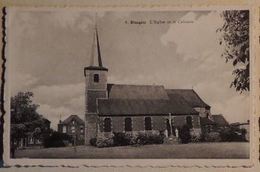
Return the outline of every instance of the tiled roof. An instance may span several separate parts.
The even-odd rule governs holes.
[[[201,126],[210,125],[212,125],[217,124],[215,122],[206,117],[202,117],[201,116],[200,121]]]
[[[83,125],[85,124],[83,120],[76,115],[70,115],[68,118],[61,122],[61,124],[68,124],[72,122],[72,120],[75,120],[76,123]]]
[[[108,95],[108,99],[98,99],[98,113],[101,115],[149,115],[147,114],[156,115],[163,115],[171,113],[174,115],[197,114],[199,113],[192,108],[197,107],[208,107],[208,105],[201,100],[194,90],[165,90],[164,86],[158,85],[131,85],[111,84],[107,84]]]
[[[226,121],[226,120],[223,115],[219,114],[217,115],[212,115],[213,121],[217,124],[215,125],[222,126],[226,126],[230,124]]]
[[[173,97],[178,95],[179,96],[183,98],[188,104],[194,108],[197,107],[211,107],[205,103],[198,95],[193,89],[166,89],[166,90],[168,94],[168,96]]]
[[[170,113],[174,115],[194,114],[198,115],[198,112],[197,112],[190,107],[185,105],[186,104],[172,103],[171,101],[167,100],[145,100],[137,99],[133,100],[129,99],[99,99],[98,102],[98,111],[100,115],[153,115],[166,115]]]
[[[108,91],[108,95],[109,99],[132,99],[151,100],[167,100],[169,99],[167,94],[163,86],[151,85],[130,85],[112,84],[108,84],[108,88],[107,86]]]

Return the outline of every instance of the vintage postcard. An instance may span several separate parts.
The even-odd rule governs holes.
[[[49,165],[104,166],[108,165],[119,166],[175,166],[194,167],[194,166],[251,168],[255,166],[254,129],[257,122],[253,116],[253,107],[252,84],[253,78],[252,69],[254,65],[252,42],[252,12],[250,7],[230,8],[226,7],[208,8],[139,9],[109,10],[76,8],[26,7],[7,7],[4,11],[5,45],[4,56],[6,60],[5,101],[5,161],[6,165]]]

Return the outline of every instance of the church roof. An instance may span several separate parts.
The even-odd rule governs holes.
[[[197,107],[206,107],[204,108],[209,107],[207,108],[211,107],[205,103],[198,95],[193,89],[169,89],[165,90],[167,91],[169,97],[179,96],[183,98],[188,104],[194,108]]]
[[[135,99],[98,99],[98,111],[100,115],[169,115],[167,114],[171,113],[174,115],[194,114],[198,115],[198,112],[197,112],[190,107],[184,104],[176,103],[178,104],[172,103],[168,100],[159,99],[155,100]]]
[[[108,95],[109,99],[134,99],[153,100],[168,100],[169,98],[166,91],[165,92],[164,86],[156,85],[130,85],[112,84],[108,84],[107,88],[108,90]]]
[[[178,95],[172,96],[171,94],[169,97],[164,87],[165,86],[157,85],[128,85],[112,84],[108,84],[107,88],[108,90],[108,99],[98,99],[98,111],[100,115],[150,115],[148,114],[155,115],[163,115],[171,113],[174,115],[195,114],[198,114],[189,104],[182,96]]]
[[[85,124],[83,120],[76,115],[70,115],[68,118],[61,122],[61,124],[69,124],[73,121],[71,120],[75,120],[76,123],[83,125]]]

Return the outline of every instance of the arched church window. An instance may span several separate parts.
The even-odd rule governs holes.
[[[132,119],[130,118],[125,118],[125,131],[132,131]]]
[[[192,122],[192,118],[193,117],[190,116],[186,117],[186,123],[191,129],[193,127]]]
[[[145,130],[152,130],[151,117],[145,117]]]
[[[94,74],[94,82],[99,82],[99,74]]]
[[[104,132],[111,132],[111,119],[109,118],[105,118],[104,121]]]

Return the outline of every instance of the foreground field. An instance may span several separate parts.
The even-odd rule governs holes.
[[[244,159],[249,158],[249,143],[206,143],[190,144],[168,145],[155,145],[135,146],[114,147],[106,148],[98,148],[90,146],[79,146],[75,148],[73,147],[56,148],[34,149],[17,150],[15,154],[16,158],[85,158],[89,159],[100,158],[111,159],[115,158],[119,159],[124,158],[150,158],[148,159],[157,158],[170,158],[174,159],[187,158],[200,158],[204,159],[209,158],[213,158],[217,159],[221,158],[225,158]]]

